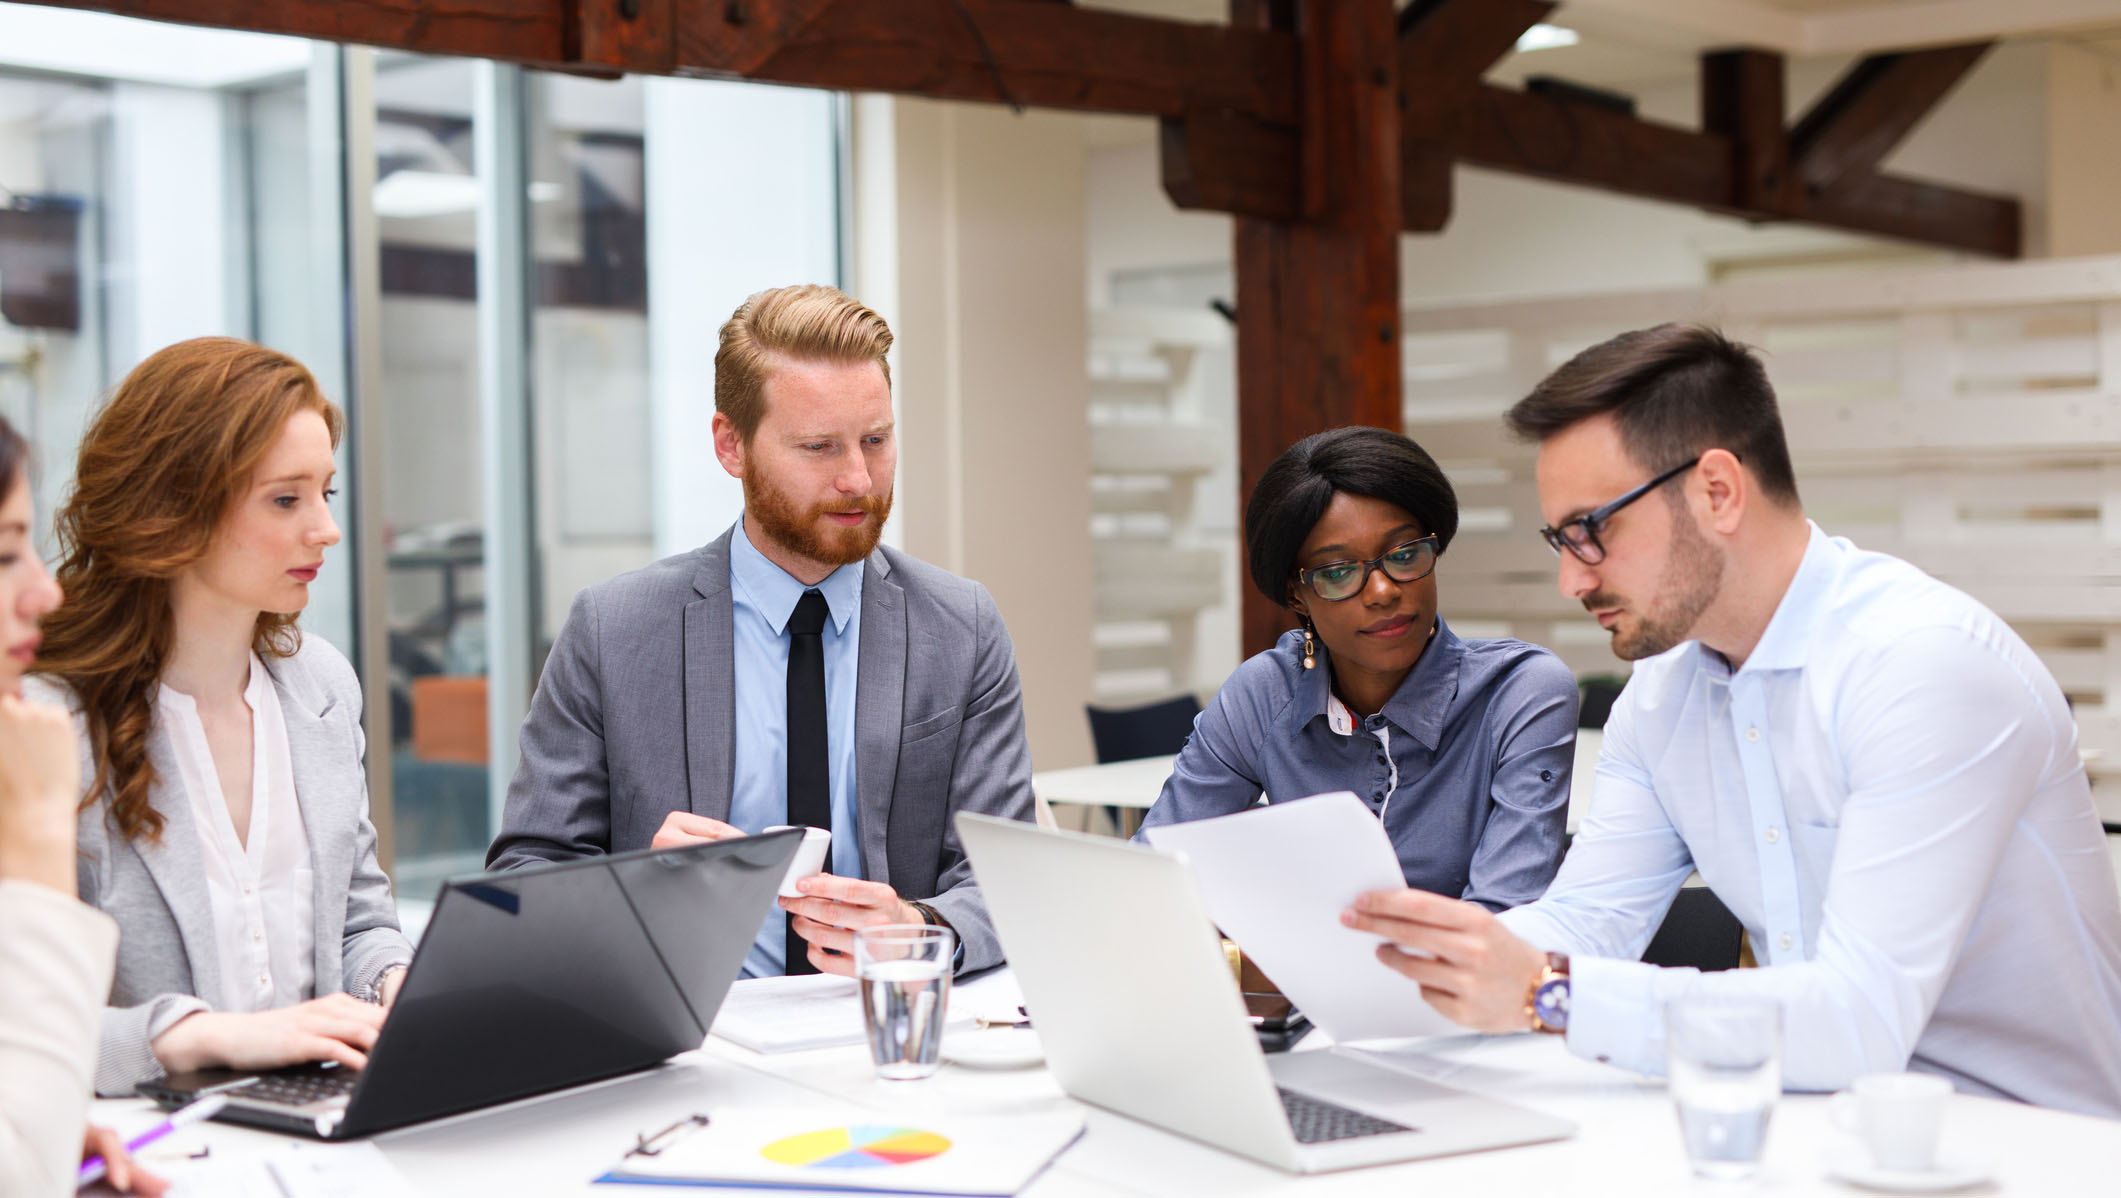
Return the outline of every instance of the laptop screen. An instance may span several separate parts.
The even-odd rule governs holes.
[[[700,1045],[744,958],[801,837],[796,830],[666,850],[621,854],[458,880],[446,884],[340,1134],[356,1135],[642,1069]]]

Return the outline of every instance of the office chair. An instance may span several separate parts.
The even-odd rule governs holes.
[[[1707,886],[1682,887],[1641,958],[1644,962],[1663,967],[1692,967],[1706,972],[1736,968],[1739,963],[1743,930],[1738,920]]]
[[[1099,764],[1179,753],[1192,732],[1194,719],[1202,709],[1194,694],[1185,693],[1166,700],[1130,708],[1104,708],[1086,704],[1096,757]],[[1119,807],[1106,807],[1105,811],[1116,829],[1124,831]]]
[[[1189,737],[1196,717],[1202,709],[1194,695],[1188,693],[1147,705],[1128,708],[1103,708],[1086,704],[1098,764],[1178,753]]]

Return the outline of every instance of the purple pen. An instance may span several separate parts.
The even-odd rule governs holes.
[[[227,1095],[215,1094],[200,1099],[185,1106],[160,1123],[125,1144],[126,1150],[130,1155],[181,1128],[210,1118],[221,1110],[228,1102]],[[78,1174],[77,1187],[88,1185],[103,1178],[107,1171],[107,1163],[102,1155],[95,1155],[84,1159]]]

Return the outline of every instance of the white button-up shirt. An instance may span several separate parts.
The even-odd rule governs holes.
[[[1502,916],[1521,937],[1572,956],[1571,1050],[1651,1074],[1664,1070],[1663,1002],[1682,994],[1747,995],[1778,999],[1785,1013],[1785,1082],[1793,1089],[1835,1089],[1862,1072],[1916,1069],[1947,1075],[1960,1089],[2112,1117],[2121,1115],[2121,901],[2079,756],[2074,722],[2056,682],[2023,641],[1988,609],[1901,561],[1827,537],[1813,525],[1805,558],[1754,652],[1738,670],[1695,641],[1639,663],[1606,728],[1591,810],[1554,884],[1540,901]],[[1744,925],[1765,968],[1710,974],[1648,966],[1638,959],[1680,884],[1695,868]]]
[[[314,994],[313,872],[310,846],[296,796],[286,729],[276,690],[262,663],[253,655],[244,698],[252,713],[252,804],[247,838],[239,841],[194,700],[166,686],[159,687],[157,717],[170,735],[179,775],[176,781],[189,802],[200,843],[214,925],[223,1011],[244,1012],[269,1010],[309,1000]]]

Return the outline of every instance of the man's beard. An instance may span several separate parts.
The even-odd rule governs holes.
[[[747,511],[765,535],[790,553],[823,564],[837,566],[862,561],[875,549],[892,507],[893,495],[849,497],[805,508],[753,470],[741,478]],[[841,527],[826,521],[826,514],[858,508],[871,518],[854,527]]]
[[[1659,593],[1666,597],[1660,609],[1640,612],[1638,625],[1631,634],[1614,629],[1610,649],[1622,660],[1633,661],[1661,654],[1688,639],[1697,621],[1719,592],[1725,561],[1682,509],[1676,513],[1671,555],[1659,584]],[[1582,600],[1587,610],[1620,606],[1613,596],[1596,591]]]

